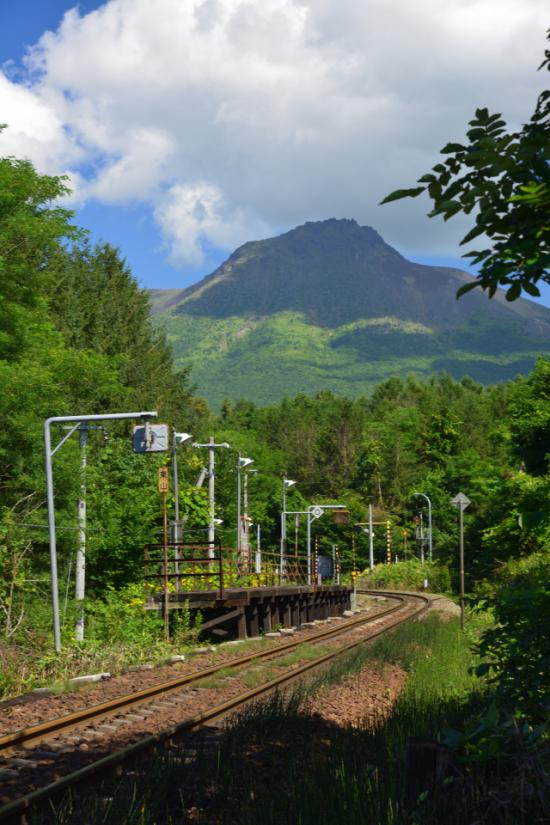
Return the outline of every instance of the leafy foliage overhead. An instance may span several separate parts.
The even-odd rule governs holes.
[[[434,203],[429,217],[440,215],[447,220],[458,214],[475,215],[474,225],[460,242],[466,244],[480,236],[486,237],[492,246],[466,253],[479,268],[479,275],[475,281],[464,285],[456,292],[458,297],[478,286],[493,296],[500,285],[505,288],[508,301],[517,300],[523,290],[532,296],[540,296],[538,281],[550,282],[550,91],[545,91],[539,96],[533,115],[520,131],[510,132],[500,114],[490,114],[487,108],[478,108],[468,130],[466,144],[450,142],[440,152],[447,158],[417,180],[421,186],[393,191],[381,203],[386,203],[407,197],[416,197],[426,191]],[[550,69],[550,51],[546,50],[541,68]]]

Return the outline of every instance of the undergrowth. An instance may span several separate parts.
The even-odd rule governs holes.
[[[157,663],[196,644],[200,630],[200,622],[194,622],[187,607],[171,616],[171,641],[165,640],[163,620],[157,612],[144,610],[142,592],[140,585],[133,585],[118,591],[110,589],[103,600],[86,600],[85,640],[77,643],[74,638],[76,615],[74,603],[69,603],[64,611],[62,627],[62,651],[55,652],[50,632],[43,630],[51,624],[47,605],[37,603],[32,620],[27,622],[24,631],[9,641],[0,642],[0,700],[22,694],[36,687],[47,687],[59,691],[72,677],[87,673],[104,672],[118,673],[126,667],[146,662]]]

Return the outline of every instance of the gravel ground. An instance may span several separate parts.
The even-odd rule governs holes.
[[[313,716],[333,723],[340,727],[350,726],[356,728],[369,726],[376,721],[387,718],[396,699],[403,688],[406,677],[406,672],[396,666],[373,661],[364,666],[358,673],[346,676],[341,682],[319,693],[312,704],[310,712]]]

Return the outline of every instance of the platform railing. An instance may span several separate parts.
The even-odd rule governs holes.
[[[295,554],[282,556],[277,552],[264,551],[252,559],[240,559],[235,549],[216,546],[213,558],[209,553],[209,545],[199,544],[171,543],[150,545],[145,548],[144,570],[145,601],[183,601],[187,593],[215,590],[217,597],[222,598],[225,590],[235,588],[290,586],[306,585],[308,578],[306,558]],[[313,584],[340,583],[340,561],[337,553],[331,577],[321,578],[316,553],[313,559]]]
[[[222,547],[215,547],[214,556],[207,555],[209,546],[178,543],[147,545],[144,555],[144,584],[146,601],[161,596],[169,600],[178,600],[178,595],[185,592],[213,590],[218,592],[219,598],[223,598],[224,580]]]

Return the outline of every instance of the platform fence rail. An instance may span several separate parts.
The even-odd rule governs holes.
[[[215,591],[221,600],[226,589],[308,585],[307,559],[301,554],[282,555],[278,552],[262,551],[261,555],[253,552],[250,557],[238,553],[234,548],[225,548],[220,545],[195,544],[170,542],[166,544],[148,544],[144,553],[144,584],[146,601],[180,601],[185,593]],[[326,575],[317,552],[311,555],[312,585],[329,584],[340,584],[340,559],[337,551],[333,556],[330,575]]]

